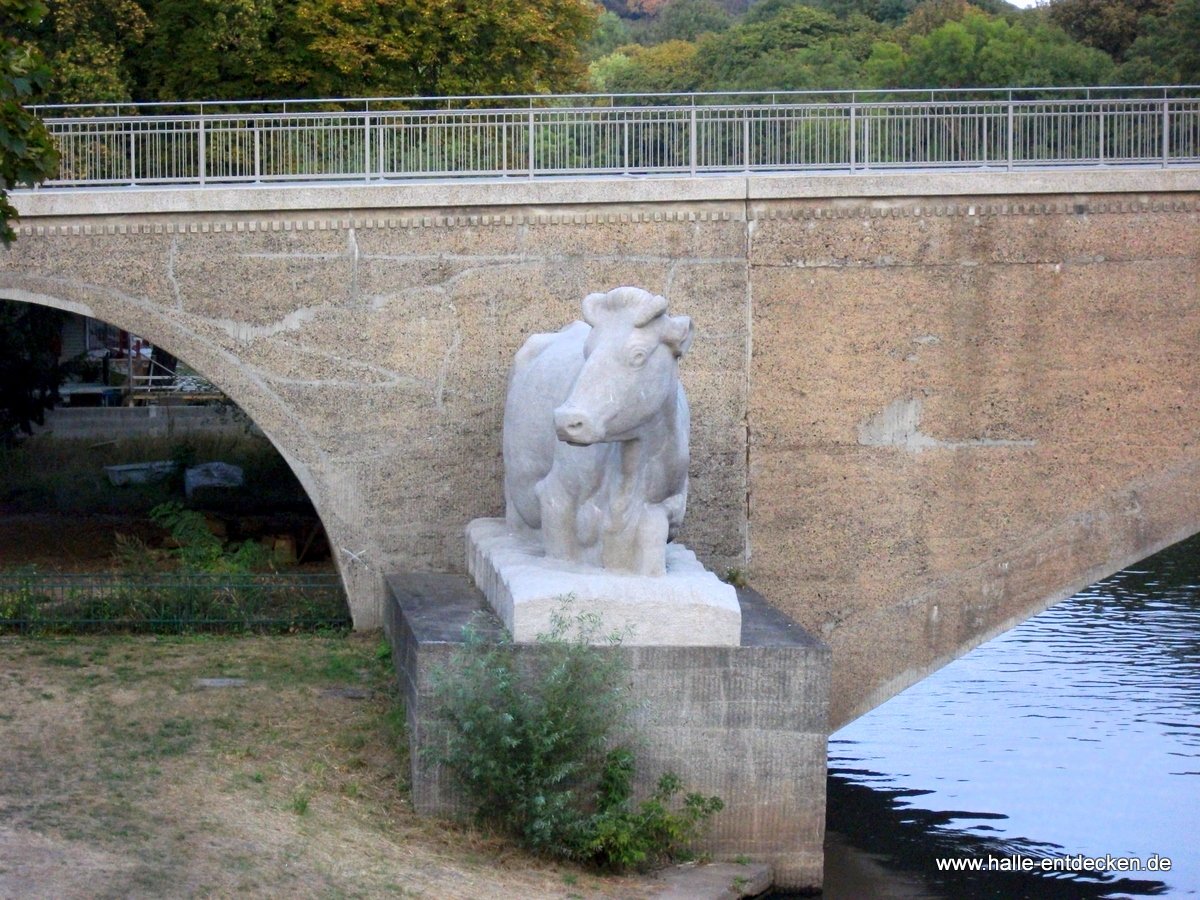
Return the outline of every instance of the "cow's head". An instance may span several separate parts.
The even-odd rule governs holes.
[[[581,445],[633,439],[639,429],[660,411],[669,398],[674,402],[678,383],[677,360],[687,351],[693,337],[691,318],[666,316],[667,300],[639,288],[623,287],[604,293],[591,294],[583,300],[583,317],[592,328],[584,347],[585,362],[565,402],[553,414],[558,439],[574,444]]]

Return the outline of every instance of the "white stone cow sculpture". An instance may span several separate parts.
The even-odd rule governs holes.
[[[678,375],[678,361],[690,346],[694,328],[689,317],[666,315],[667,300],[639,288],[623,287],[583,299],[583,322],[575,322],[557,333],[532,335],[517,354],[510,374],[503,432],[507,526],[540,530],[546,556],[626,573],[655,576],[665,574],[667,544],[682,524],[687,500],[689,409]]]

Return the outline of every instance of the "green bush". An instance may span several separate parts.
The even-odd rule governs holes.
[[[236,574],[246,574],[270,568],[270,561],[266,552],[256,541],[248,540],[233,547],[226,547],[221,540],[211,533],[204,515],[196,511],[187,509],[177,502],[168,502],[151,509],[149,516],[152,521],[169,531],[177,546],[175,553],[184,571]],[[118,549],[128,553],[129,542]]]
[[[700,833],[710,816],[722,808],[722,800],[690,792],[675,811],[681,781],[672,773],[664,774],[653,797],[637,805],[633,802],[634,758],[629,746],[627,674],[617,635],[607,636],[608,647],[593,646],[590,641],[601,633],[598,618],[588,614],[572,616],[556,616],[552,634],[540,636],[537,652],[517,654],[512,642],[491,640],[468,628],[464,645],[446,668],[433,674],[435,737],[427,751],[452,774],[478,821],[501,827],[534,852],[588,862],[614,869],[645,865],[678,852]]]

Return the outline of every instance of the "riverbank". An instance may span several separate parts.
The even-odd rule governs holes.
[[[650,876],[608,877],[530,857],[500,839],[472,829],[418,818],[406,800],[407,752],[389,657],[380,654],[377,633],[334,637],[120,637],[61,639],[0,638],[0,895],[15,900],[50,897],[66,900],[193,898],[396,898],[527,900],[578,898],[641,900],[659,895],[664,885]]]

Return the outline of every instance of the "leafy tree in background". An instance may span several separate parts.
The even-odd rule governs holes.
[[[289,12],[294,12],[294,4],[284,4],[269,0],[160,0],[148,6],[152,23],[148,44],[140,62],[135,97],[140,100],[270,99],[294,95],[299,90],[292,57],[296,44],[293,35],[288,35]]]
[[[701,43],[695,63],[712,86],[769,87],[747,83],[746,75],[766,56],[779,63],[787,53],[815,48],[846,35],[847,25],[832,14],[809,6],[783,0],[760,0],[748,13],[741,25],[720,34],[711,35]]]
[[[671,0],[662,10],[652,31],[652,38],[655,43],[675,40],[694,41],[703,34],[723,32],[732,25],[732,17],[727,10],[713,0]]]
[[[86,103],[129,102],[135,94],[134,66],[150,29],[150,20],[144,9],[134,0],[54,0],[49,5],[49,13],[29,35],[42,51],[53,74],[46,98],[49,103]]]
[[[775,16],[710,38],[703,43],[697,56],[697,66],[711,73],[714,87],[737,90],[809,90],[858,88],[864,86],[863,65],[875,44],[889,36],[886,27],[858,13],[843,20],[832,13],[807,6],[793,4],[782,7]]]
[[[1128,50],[1129,60],[1121,70],[1122,80],[1132,83],[1153,84],[1200,84],[1200,0],[1176,0],[1165,15],[1147,17],[1141,21],[1141,34]]]
[[[599,10],[588,0],[474,0],[468,3],[461,0],[300,0],[297,18],[306,43],[312,95],[342,95],[378,92],[378,85],[393,93],[438,95],[560,92],[578,87],[585,72],[580,48],[590,37]]]
[[[971,13],[959,21],[948,21],[927,35],[918,34],[911,37],[905,47],[893,42],[877,45],[866,66],[869,79],[881,87],[954,87],[1077,85],[1110,83],[1116,71],[1111,58],[1101,51],[1073,42],[1063,31],[1042,25],[1031,30],[982,13]]]
[[[701,72],[696,65],[697,45],[686,41],[669,41],[649,47],[638,45],[627,46],[592,65],[595,82],[604,85],[603,90],[618,93],[664,93],[700,90],[703,84]]]
[[[590,40],[586,47],[586,55],[588,59],[595,60],[607,55],[625,45],[633,43],[632,29],[626,20],[609,10],[605,10],[598,18]]]
[[[10,222],[18,213],[8,200],[8,190],[23,185],[31,187],[55,173],[58,163],[58,153],[42,122],[24,107],[42,98],[50,79],[50,71],[37,49],[21,39],[18,29],[35,27],[46,13],[46,7],[37,0],[0,0],[3,28],[0,38],[0,241],[6,246],[16,238]]]
[[[584,73],[582,50],[594,29],[598,9],[588,0],[330,0],[50,0],[45,21],[21,20],[19,36],[25,43],[36,42],[56,74],[46,99],[52,102],[123,102],[131,100],[264,99],[410,94],[555,92],[580,88]],[[8,22],[8,6],[34,0],[3,0]]]
[[[928,35],[950,21],[960,21],[969,15],[978,12],[978,8],[965,0],[925,0],[913,9],[911,13],[897,30],[897,40],[902,43],[915,35]]]
[[[1171,5],[1170,0],[1052,0],[1047,9],[1050,20],[1079,42],[1106,52],[1118,62],[1124,61],[1126,54],[1139,35],[1139,21],[1147,16],[1159,16],[1167,12]]]
[[[32,424],[44,424],[44,413],[59,400],[58,389],[64,377],[58,363],[61,327],[66,314],[52,308],[10,301],[0,301],[0,442],[10,444],[22,432],[32,434]]]

